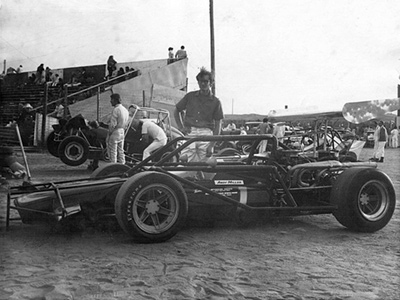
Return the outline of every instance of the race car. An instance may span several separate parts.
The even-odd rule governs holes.
[[[84,163],[89,159],[95,159],[108,160],[106,141],[108,130],[108,125],[93,121],[89,122],[80,114],[68,120],[60,119],[59,124],[53,125],[53,130],[49,135],[46,141],[48,152],[56,157],[59,157],[61,161],[70,166],[78,166]],[[141,133],[132,129],[131,124],[132,119],[138,119],[142,121],[151,121],[162,127],[169,141],[183,135],[179,130],[171,126],[169,111],[163,109],[159,109],[147,107],[140,107],[136,105],[130,105],[135,108],[125,133],[125,143],[124,147],[126,159],[130,161],[140,161],[143,155],[143,151],[152,141],[144,142],[141,138]],[[91,123],[97,124],[94,127]]]
[[[374,232],[385,227],[392,217],[395,207],[396,197],[391,179],[377,168],[376,162],[340,162],[336,160],[316,161],[307,163],[287,164],[286,156],[294,156],[293,151],[278,148],[277,139],[272,135],[246,135],[204,136],[191,138],[183,136],[171,141],[144,160],[130,167],[122,164],[106,164],[94,171],[90,178],[78,180],[50,183],[32,184],[21,187],[12,187],[9,191],[7,207],[7,226],[9,226],[11,208],[17,210],[23,223],[44,222],[61,222],[68,219],[81,218],[92,221],[105,216],[115,216],[121,228],[137,242],[164,242],[175,236],[188,220],[195,218],[214,220],[228,218],[232,218],[245,225],[255,220],[270,218],[276,215],[333,214],[341,224],[351,230],[362,232]],[[248,155],[221,156],[214,155],[201,162],[177,161],[170,160],[191,144],[198,142],[225,142],[234,140],[239,141],[244,140],[253,142]],[[262,155],[256,153],[257,146],[263,140],[268,140],[271,150]],[[180,145],[170,152],[172,143]],[[152,159],[157,156],[164,156],[158,162]]]

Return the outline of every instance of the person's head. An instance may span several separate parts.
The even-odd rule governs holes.
[[[383,126],[383,121],[379,121],[378,124],[379,126]]]
[[[134,113],[137,108],[137,106],[135,105],[130,105],[128,109],[129,115],[129,116],[133,116]]]
[[[88,121],[88,126],[89,124],[90,128],[95,129],[99,128],[99,124],[98,121],[94,120],[89,122]]]
[[[186,48],[182,45],[180,49],[183,50]]]
[[[23,106],[24,110],[29,111],[33,110],[33,106],[32,108],[31,104],[28,103]]]
[[[129,66],[126,66],[125,69],[126,72],[130,71],[129,70]]]
[[[174,48],[170,47],[169,46],[168,51],[172,51],[173,49]]]
[[[203,67],[198,74],[197,73],[196,79],[198,82],[199,87],[202,92],[208,92],[213,84],[214,82],[214,77],[212,73]]]
[[[269,119],[267,117],[263,119],[263,123],[268,123]]]
[[[121,99],[119,94],[115,93],[110,96],[110,101],[112,105],[112,106],[116,106],[116,105],[121,103]]]

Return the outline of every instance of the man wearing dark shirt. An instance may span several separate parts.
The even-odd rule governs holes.
[[[187,93],[176,105],[174,115],[179,129],[190,136],[215,135],[219,135],[221,130],[221,122],[223,118],[223,112],[220,100],[212,94],[211,89],[214,79],[212,73],[203,68],[196,77],[200,90]],[[182,151],[182,156],[187,155],[188,161],[200,161],[205,159],[207,154],[211,154],[213,145],[208,142],[198,142],[190,145]]]

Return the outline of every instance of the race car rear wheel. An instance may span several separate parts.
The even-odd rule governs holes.
[[[379,170],[372,168],[352,168],[344,171],[338,178],[333,187],[331,197],[331,202],[337,205],[338,209],[334,213],[335,218],[343,225],[349,229],[361,232],[374,232],[386,226],[390,220],[394,212],[396,199],[393,185],[389,177]]]
[[[89,144],[82,138],[78,136],[69,136],[62,140],[59,146],[58,153],[61,160],[66,164],[72,166],[78,166],[82,164],[87,160],[89,152]]]
[[[60,143],[60,141],[56,141],[55,138],[55,133],[56,132],[52,131],[47,138],[46,143],[47,149],[51,155],[56,156],[54,157],[59,157],[58,150]]]
[[[109,163],[102,166],[101,166],[91,173],[90,178],[98,178],[110,176],[118,176],[124,173],[130,169],[130,167],[126,165],[118,163]]]
[[[116,215],[118,222],[125,232],[134,238],[135,241],[144,242],[163,242],[173,237],[180,229],[184,224],[188,211],[188,203],[186,193],[180,184],[176,180],[165,174],[154,172],[145,172],[136,174],[125,182],[121,187],[116,197],[115,206]]]

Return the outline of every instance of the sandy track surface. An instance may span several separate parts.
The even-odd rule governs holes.
[[[9,232],[5,232],[5,191],[0,193],[0,241],[1,245],[0,286],[0,299],[235,299],[400,299],[400,149],[386,149],[385,163],[378,166],[391,177],[395,186],[397,197],[396,211],[390,223],[382,230],[372,234],[355,233],[343,228],[332,215],[307,216],[269,220],[248,228],[242,228],[231,222],[219,223],[210,228],[189,224],[170,241],[160,244],[134,244],[125,233],[112,227],[103,228],[90,228],[74,233],[57,230],[40,225],[25,225],[18,221],[13,221]],[[27,153],[33,180],[56,181],[71,178],[82,178],[90,176],[85,166],[69,167],[48,154]],[[370,158],[372,149],[363,149],[363,159]],[[19,181],[9,181],[13,185],[19,185]]]

